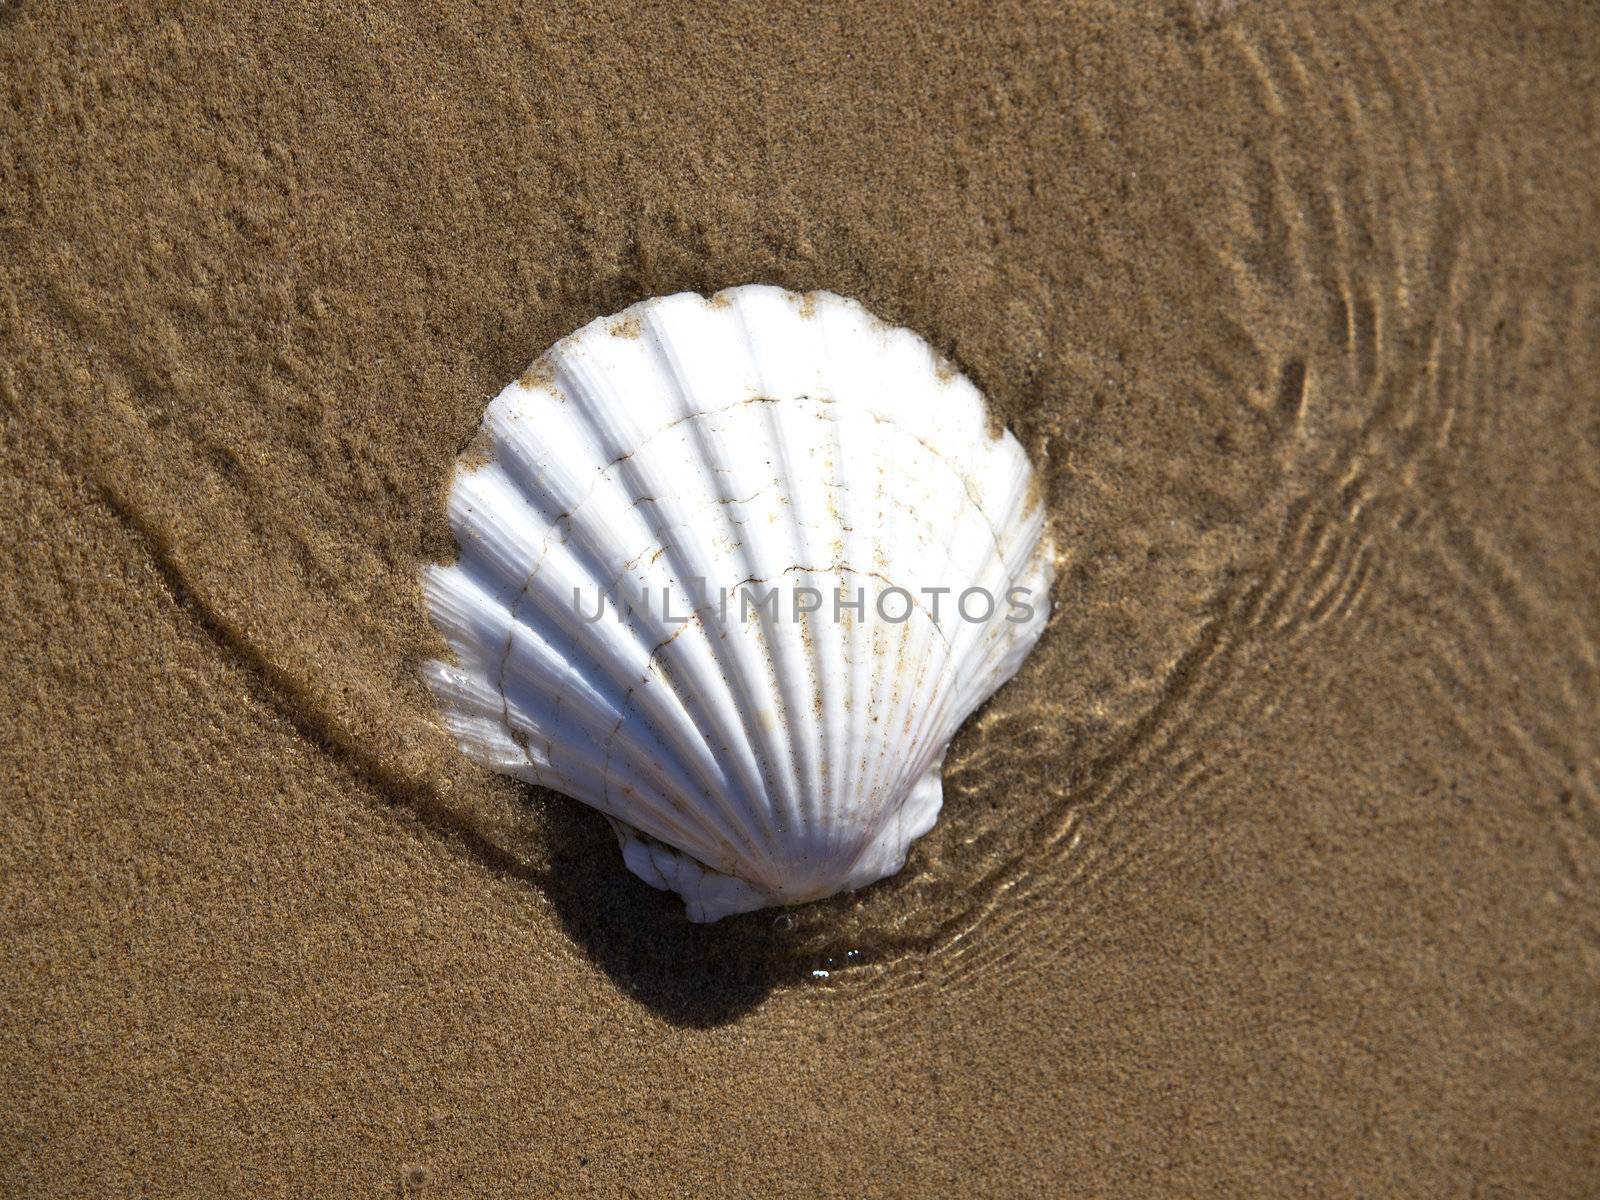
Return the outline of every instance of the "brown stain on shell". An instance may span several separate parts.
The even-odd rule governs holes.
[[[469,474],[481,469],[494,461],[496,456],[494,441],[487,424],[481,424],[456,461],[456,471]]]
[[[555,381],[555,368],[548,355],[543,355],[530,364],[518,378],[518,384],[527,390],[552,389]]]

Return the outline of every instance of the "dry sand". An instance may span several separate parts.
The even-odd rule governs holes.
[[[0,357],[4,794],[0,839],[0,1193],[22,1196],[221,1195],[1594,1195],[1600,1186],[1600,145],[1600,18],[1584,4],[998,6],[670,9],[621,2],[541,15],[492,0],[435,16],[388,4],[74,4],[0,3]],[[440,497],[486,399],[557,336],[643,296],[754,280],[840,291],[921,332],[971,374],[1044,471],[1064,566],[1053,627],[1021,676],[963,731],[950,758],[945,816],[900,877],[832,904],[690,928],[678,903],[629,877],[597,815],[468,766],[435,727],[415,667],[436,645],[420,611],[417,565],[452,555]]]

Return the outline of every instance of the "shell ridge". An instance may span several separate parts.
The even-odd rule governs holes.
[[[744,795],[744,809],[754,835],[759,818],[761,846],[744,869],[765,883],[771,860],[767,851],[778,832],[773,823],[770,799],[774,790],[774,756],[759,734],[755,714],[767,707],[765,697],[753,691],[749,660],[740,653],[744,638],[740,627],[730,627],[719,637],[706,636],[729,694],[728,709],[737,722],[729,727],[730,736],[736,734],[755,769]],[[681,400],[686,413],[673,425],[686,424],[689,437],[704,461],[717,461],[721,448],[718,417],[737,419],[739,411],[750,406],[759,398],[745,397],[722,404],[705,404],[683,363],[678,358],[663,323],[652,317],[648,324],[651,351]],[[744,499],[732,494],[723,481],[705,473],[698,480],[725,533],[729,552],[749,567],[751,535],[739,518],[746,506],[782,480],[775,478]],[[704,559],[708,568],[716,564],[716,556],[708,551],[700,524],[686,515],[680,526],[695,558]],[[708,307],[698,316],[714,319]],[[710,570],[696,577],[710,580]]]
[[[909,659],[918,665],[909,686],[902,686],[879,732],[880,744],[887,745],[893,735],[904,737],[908,754],[904,757],[881,754],[879,769],[874,778],[873,788],[884,788],[903,805],[910,794],[902,786],[916,775],[915,756],[921,742],[911,727],[920,712],[925,725],[939,708],[949,684],[953,664],[959,661],[956,644],[930,610],[912,631],[910,621],[903,624],[901,645],[904,651],[909,640]],[[955,540],[961,528],[960,517],[946,521],[945,535],[940,544],[943,555],[940,570],[949,572],[948,578],[956,578],[960,565],[955,556]],[[897,497],[893,498],[896,513],[905,513],[908,507]],[[882,508],[889,508],[890,497],[881,486]],[[935,576],[938,586],[943,586],[945,576]],[[862,851],[859,847],[851,863],[858,861]],[[932,354],[924,345],[924,355]]]
[[[878,572],[867,571],[863,572],[847,563],[837,563],[829,569],[836,571],[840,570],[861,573],[894,587],[894,581]],[[584,524],[580,519],[588,505],[581,503],[578,508],[564,516],[564,520],[574,534],[578,534]],[[655,436],[664,430],[680,423],[684,420],[695,420],[706,413],[692,413],[687,416],[670,422],[660,427],[650,435],[646,435],[647,439]],[[662,534],[675,526],[669,525],[658,528],[650,524],[651,535],[659,539]],[[751,576],[744,580],[739,586],[751,583],[763,583],[769,581]],[[615,464],[620,456],[613,455],[608,459],[607,467]],[[919,608],[923,608],[923,602],[913,596],[913,603]],[[729,405],[709,412],[720,412],[737,405]],[[892,424],[892,420],[880,416],[875,419]],[[938,629],[938,625],[934,624],[933,628]],[[727,830],[722,831],[726,836]],[[832,423],[837,427],[836,422]]]
[[[987,517],[979,503],[974,502],[970,475],[959,467],[955,460],[943,454],[914,432],[891,416],[868,407],[861,409],[876,422],[890,426],[913,438],[923,450],[932,457],[941,461],[955,478],[961,482],[963,491],[967,496],[973,510],[980,512]],[[864,736],[860,761],[863,767],[869,762],[875,762],[879,769],[871,774],[868,795],[873,798],[889,784],[899,781],[901,776],[914,777],[919,765],[915,756],[905,766],[906,770],[897,773],[886,782],[883,768],[888,762],[885,756],[870,754],[872,746],[883,741],[881,724],[876,736],[872,730],[864,728]],[[960,723],[960,718],[951,723],[948,718],[949,706],[943,702],[945,698],[942,688],[935,691],[933,696],[924,698],[922,706],[933,719],[927,722],[932,733],[942,733],[947,737]],[[1003,549],[999,538],[995,535],[992,521],[986,520],[990,535],[990,553],[996,557],[984,565],[992,571],[1002,564],[997,560]],[[709,410],[696,410],[646,435],[646,440],[654,437],[664,430],[685,420],[698,421]],[[857,843],[858,847],[868,844],[877,830],[875,821],[859,827]],[[946,652],[942,665],[948,667],[965,660],[963,656],[954,652],[954,647],[948,645],[948,638],[945,648]],[[916,622],[926,632],[930,627],[935,630],[944,638],[944,632],[940,624],[930,619]],[[883,688],[873,695],[872,711],[883,711]],[[877,572],[868,573],[891,586],[899,586],[897,582]],[[914,702],[911,696],[902,696],[899,707],[905,707]],[[948,552],[948,547],[953,538],[953,530],[951,535],[946,537],[947,559],[953,561]],[[919,678],[926,673],[926,661],[920,665]],[[850,407],[847,401],[833,400],[832,404]],[[978,672],[975,683],[980,690],[978,682],[988,672]],[[882,501],[881,487],[878,507],[881,511],[887,507]],[[922,603],[913,596],[913,601],[919,609]],[[849,569],[847,564],[836,564],[837,568]],[[881,641],[882,636],[881,631],[874,638]],[[903,646],[905,639],[902,637],[897,639]],[[746,583],[758,581],[751,577]],[[724,408],[736,407],[737,403]],[[776,440],[769,436],[769,442]],[[925,703],[930,699],[936,702]],[[881,472],[879,478],[880,482],[882,478]]]
[[[1014,673],[1003,670],[1005,659],[1004,647],[1010,644],[1008,639],[987,644],[974,641],[964,654],[952,657],[952,662],[964,664],[965,670],[960,678],[952,676],[937,705],[930,708],[924,729],[919,734],[913,747],[913,759],[920,764],[928,752],[946,744],[977,708]],[[914,777],[916,772],[914,768],[907,776]]]
[[[911,627],[934,624],[926,613],[921,619],[890,623],[880,620],[872,621],[872,643],[877,661],[890,664],[889,668],[873,672],[870,702],[871,721],[866,724],[860,787],[865,796],[865,819],[842,849],[847,863],[857,861],[865,847],[874,841],[886,823],[896,820],[892,805],[885,802],[885,774],[899,765],[886,751],[886,725],[903,694],[905,671],[912,640]],[[891,526],[891,510],[888,463],[873,461],[872,502],[877,518],[874,522],[875,562],[886,567],[892,561],[887,540]],[[919,593],[914,579],[894,579],[889,586],[905,588],[914,597]]]
[[[683,726],[684,737],[698,737],[708,755],[725,770],[731,767],[740,783],[717,791],[710,800],[753,853],[759,854],[760,832],[750,825],[747,812],[736,804],[740,790],[751,791],[759,784],[759,770],[747,742],[743,746],[715,707],[704,700],[719,689],[728,694],[728,673],[713,639],[707,639],[708,647],[722,674],[719,679],[701,675],[700,688],[678,687],[672,675],[666,688],[649,689],[652,698],[665,691],[690,718]],[[605,423],[599,416],[599,409],[625,407],[621,399],[606,392],[604,371],[584,371],[582,402],[577,405],[580,420],[590,425],[601,439],[625,436],[617,423]],[[608,470],[615,469],[637,496],[651,495],[638,454],[640,439],[634,439],[633,447],[616,441],[608,448]],[[660,542],[666,557],[679,577],[687,577],[682,549],[677,548],[677,539],[664,539]],[[645,626],[658,644],[665,642],[669,631],[645,604]],[[687,411],[693,400],[673,376],[678,398]],[[634,685],[629,698],[648,686],[653,676],[647,671]],[[646,326],[652,336],[652,346],[659,351],[661,340],[652,322]],[[721,755],[706,736],[709,729],[723,742]],[[652,497],[651,507],[658,515],[667,501]],[[638,612],[626,626],[638,634]],[[727,709],[739,712],[730,695]],[[648,523],[653,533],[658,523]],[[672,657],[683,662],[681,652]]]
[[[502,693],[508,703],[508,720],[512,710],[527,729],[552,742],[565,730],[573,730],[579,736],[562,740],[567,752],[561,761],[576,760],[598,756],[605,736],[623,714],[617,695],[599,691],[579,664],[561,654],[540,629],[525,621],[513,627],[515,637],[540,639],[542,654],[523,646],[524,653],[512,654]],[[635,789],[657,793],[664,807],[678,814],[668,818],[681,836],[689,831],[681,805],[672,803],[671,796],[701,796],[705,789],[694,782],[680,754],[662,740],[658,730],[650,729],[661,752],[653,753],[638,740],[628,740],[620,768],[628,773],[624,783]],[[563,770],[552,749],[547,754],[552,770]],[[705,826],[702,838],[714,832]],[[717,830],[725,838],[729,832]]]
[[[578,426],[586,428],[595,453],[595,478],[583,496],[547,531],[544,550],[518,601],[514,615],[519,618],[525,603],[566,613],[561,597],[551,596],[548,605],[533,593],[533,581],[558,548],[570,554],[594,581],[612,573],[598,548],[604,542],[604,530],[592,517],[594,499],[612,468],[629,455],[617,453],[606,441],[628,435],[615,424],[603,425],[593,419],[595,404],[582,402],[595,387],[586,358],[571,351],[570,345],[562,344],[563,354],[548,356],[554,385],[579,399],[570,406]],[[650,689],[640,698],[641,683],[649,674],[625,674],[619,670],[607,672],[622,692],[618,701],[623,711],[632,708],[660,745],[671,746],[703,782],[697,793],[708,799],[715,813],[728,789],[724,757],[704,740],[703,725],[676,691],[664,697],[661,689]],[[617,661],[616,656],[599,653],[607,641],[595,638],[597,628],[618,629],[619,623],[602,620],[592,624],[557,620],[569,638],[590,650],[595,662]],[[725,811],[706,828],[727,841],[737,841],[749,835],[731,813]],[[600,745],[603,754],[610,757],[613,743],[627,722],[623,720]],[[604,786],[597,807],[610,810],[618,807]],[[647,534],[654,532],[641,513],[636,517]],[[637,737],[630,727],[627,737]]]
[[[551,627],[562,634],[568,646],[583,652],[585,640],[555,621],[545,607],[533,602],[513,610],[484,590],[482,581],[473,577],[480,560],[468,553],[449,571],[452,587],[472,589],[478,596],[463,598],[480,623],[498,611],[504,615],[505,634],[493,633],[495,642],[504,641],[504,652],[493,666],[498,716],[506,736],[520,749],[529,766],[539,768],[541,784],[544,770],[552,769],[551,761],[535,764],[525,738],[532,735],[553,743],[557,722],[541,714],[547,709],[559,712],[568,693],[552,678],[557,669],[568,672],[568,688],[574,678],[593,696],[596,708],[610,708],[613,719],[623,710],[625,678],[606,673],[600,664],[604,656],[591,652],[586,655],[593,670],[585,673],[582,664],[556,649]],[[637,746],[631,757],[656,762],[658,772],[665,768],[685,784],[694,767],[661,738],[661,726],[652,723],[649,727],[663,753],[659,757]],[[549,647],[548,664],[542,664],[525,643],[517,645],[518,629]],[[604,810],[611,803],[605,789],[591,786],[582,787],[589,801]],[[686,789],[687,795],[711,795],[714,784],[704,781]],[[598,752],[602,743],[599,730],[585,727],[589,743]],[[446,637],[460,657],[467,646],[459,636]],[[513,697],[512,682],[526,679],[528,691]],[[537,684],[537,673],[552,677],[548,692]],[[604,678],[612,686],[604,690],[598,682]],[[581,743],[567,743],[570,753]]]
[[[612,685],[611,700],[619,712],[625,711],[631,690],[636,684],[635,677],[625,672],[626,659],[604,651],[617,643],[601,634],[615,629],[615,624],[604,620],[593,623],[566,621],[553,614],[565,611],[558,596],[546,596],[538,586],[543,569],[553,558],[549,551],[539,559],[521,591],[507,608],[512,627],[538,628],[548,622],[563,634],[569,646],[585,654],[597,675],[607,678]],[[688,739],[663,737],[664,731],[678,731],[695,728],[691,714],[658,711],[648,725],[662,749],[672,748],[686,771],[702,776],[701,794],[714,796],[723,782],[718,758],[709,752],[698,756]],[[508,660],[514,651],[513,639],[508,638],[497,666],[496,681],[504,697]],[[478,559],[466,556],[464,572],[469,575]],[[606,671],[605,663],[616,663],[618,670]],[[564,549],[570,548],[571,542],[557,543]]]
[[[868,681],[873,663],[870,650],[874,640],[866,613],[852,619],[846,643],[846,673],[850,681],[841,769],[836,788],[826,797],[820,815],[835,848],[854,832],[844,826],[842,808],[846,800],[859,790],[862,774],[860,763],[867,745],[868,705]],[[840,345],[826,314],[841,311],[828,306],[819,311],[819,319],[808,323],[816,347],[815,358],[821,365],[827,393],[834,397],[832,412],[840,450],[838,474],[847,505],[853,497],[872,494],[864,485],[863,462],[847,432],[846,421],[868,415],[860,406],[844,404],[841,398],[851,393],[839,380],[839,371],[850,345]],[[877,562],[877,545],[870,532],[852,521],[846,540],[852,562]],[[847,318],[854,316],[848,308],[841,310]]]
[[[854,627],[856,619],[852,612],[846,620],[843,613],[834,621],[836,650],[844,669],[844,679],[833,688],[835,700],[823,725],[825,745],[822,757],[826,764],[824,784],[810,804],[810,819],[820,828],[833,810],[833,798],[847,786],[849,757],[849,708],[851,700]],[[839,496],[845,490],[843,474],[844,449],[843,432],[837,407],[830,406],[825,409],[832,452],[830,478],[825,481],[828,491],[828,509],[836,531],[834,539],[835,561],[844,564],[859,546],[859,534],[853,522],[845,522]],[[836,584],[844,584],[843,572],[836,572]]]
[[[926,578],[895,578],[879,573],[889,586],[904,588],[911,598],[907,619],[896,623],[872,622],[871,642],[878,660],[895,664],[892,669],[873,673],[874,683],[870,702],[871,722],[865,725],[857,786],[865,795],[865,818],[841,848],[847,868],[898,821],[897,783],[906,765],[901,754],[891,752],[891,738],[901,713],[919,700],[919,688],[935,643],[943,659],[949,656],[948,636],[923,600],[918,584]],[[956,478],[970,502],[970,489],[962,466],[903,420],[895,407],[899,384],[889,352],[925,346],[911,334],[905,343],[858,306],[850,306],[843,333],[859,346],[863,387],[859,408],[879,426],[886,426],[903,435]],[[875,535],[874,561],[887,567],[901,547],[885,543],[891,529],[900,534],[901,519],[909,516],[909,524],[922,527],[933,541],[933,531],[890,488],[890,479],[899,477],[896,457],[884,452],[868,459]],[[916,679],[908,678],[907,663],[917,662]],[[841,832],[850,826],[835,818]],[[867,439],[865,444],[877,447],[876,439]]]
[[[793,832],[800,787],[790,723],[794,662],[784,620],[757,604],[752,620],[744,623],[766,692],[759,698],[746,727],[764,766],[767,789],[763,797],[764,823],[772,832],[764,864],[776,887],[789,868],[782,848],[794,844]],[[776,513],[788,508],[788,518],[781,524],[792,533],[797,532],[783,442],[773,416],[786,394],[762,374],[762,357],[752,339],[746,312],[747,297],[741,296],[711,314],[726,329],[729,355],[738,357],[740,378],[748,382],[748,412],[744,413],[749,454],[759,455],[769,468],[778,491],[771,521],[763,523],[763,509],[751,502],[736,500],[723,506],[726,518],[740,528],[741,559],[748,570],[761,571],[763,580],[774,582],[792,566],[799,545],[773,543],[770,557],[760,556],[767,543],[751,531],[778,527]],[[708,426],[706,449],[718,449]],[[739,595],[752,579],[748,579],[733,590]],[[674,357],[674,370],[684,375],[683,367]]]
[[[835,295],[748,285],[705,298],[689,293],[643,301],[565,337],[486,408],[483,437],[463,452],[448,504],[459,560],[424,572],[424,596],[455,661],[425,667],[443,726],[472,759],[517,778],[569,792],[608,816],[629,869],[651,886],[680,892],[693,921],[829,895],[896,872],[943,806],[942,765],[955,731],[1020,665],[1047,625],[1054,550],[1025,449],[1009,431],[994,432],[983,396],[916,336]],[[823,609],[862,586],[863,612],[788,611],[796,585],[820,592]],[[1006,622],[1010,587],[1044,590],[1026,622]],[[991,594],[989,619],[957,617],[957,597],[980,587]],[[567,599],[592,584],[611,611],[590,617]],[[718,623],[715,590],[741,576]],[[653,597],[692,596],[671,618]],[[776,598],[750,612],[742,594]]]
[[[794,620],[791,613],[790,627],[780,623],[781,637],[774,637],[772,629],[763,627],[768,643],[778,654],[769,653],[777,685],[775,692],[782,709],[773,734],[781,738],[784,769],[780,774],[780,819],[790,831],[802,831],[807,843],[812,832],[802,817],[803,796],[816,786],[819,772],[815,765],[816,731],[811,722],[811,710],[796,693],[803,687],[808,694],[816,695],[820,670],[809,651],[803,617]],[[777,474],[791,500],[785,505],[794,567],[809,560],[808,547],[802,524],[800,476],[791,453],[790,439],[784,435],[783,406],[775,403],[760,407]],[[788,388],[764,371],[762,349],[757,346],[745,296],[731,306],[742,344],[760,394],[777,399],[788,399]],[[780,296],[775,309],[791,324],[794,316]],[[814,572],[805,571],[807,581],[815,578]],[[764,294],[757,294],[760,300],[770,299]]]
[[[973,500],[972,483],[957,461],[917,435],[915,431],[891,416],[877,412],[866,406],[853,404],[824,396],[809,395],[795,398],[836,409],[842,408],[863,415],[908,437],[944,468],[962,487],[969,500]],[[666,422],[641,437],[638,446],[626,455],[614,456],[602,465],[602,473],[590,487],[590,495],[605,482],[604,469],[611,467],[649,447],[653,440],[687,422],[719,416],[747,405],[767,402],[756,398],[747,398],[716,407],[688,413]],[[989,533],[997,560],[1003,560],[1001,540],[995,532],[995,524],[983,506],[974,500],[971,506],[981,517]],[[570,510],[559,514],[556,520],[567,520],[587,502],[588,495],[574,503]],[[663,528],[679,528],[674,525]],[[774,480],[769,487],[780,481]]]
[[[749,662],[740,656],[741,636],[736,628],[725,637],[715,637],[707,627],[705,642],[721,673],[721,684],[728,701],[724,709],[735,719],[723,726],[730,741],[738,740],[752,770],[746,775],[742,812],[756,855],[746,868],[764,877],[768,860],[765,849],[778,832],[771,821],[776,759],[772,747],[761,735],[754,715],[766,706],[766,698],[753,691]],[[665,312],[651,315],[643,324],[649,351],[676,394],[683,414],[671,426],[682,426],[705,461],[716,462],[720,448],[714,433],[714,417],[748,405],[748,399],[721,405],[704,405],[684,364],[678,359],[664,323]],[[674,527],[682,530],[682,536],[662,540],[679,578],[708,578],[710,572],[694,572],[691,560],[702,559],[708,568],[717,562],[706,546],[700,524],[685,512]],[[707,473],[699,480],[709,501],[718,512],[732,553],[748,567],[752,562],[749,536],[736,519],[745,507],[738,496],[727,496],[727,489]],[[709,318],[713,315],[702,299],[692,298],[707,310],[699,315]],[[770,670],[763,673],[776,692],[776,682]]]
[[[1017,562],[1017,550],[1031,545],[1043,547],[1043,508],[1035,503],[1024,524],[1022,536],[1011,539],[1000,562],[988,561],[974,579],[974,586],[985,586],[996,607],[989,620],[981,623],[961,622],[958,627],[958,644],[953,644],[943,673],[948,687],[942,701],[956,700],[948,711],[944,702],[937,713],[931,710],[912,740],[913,751],[919,751],[927,744],[948,740],[982,700],[1010,676],[997,676],[996,659],[1003,660],[1006,648],[1020,640],[1030,646],[1034,637],[1018,633],[1018,627],[999,615],[1002,602],[1008,602],[1009,586],[1014,586],[1024,579],[1026,562]],[[1022,486],[1012,486],[1010,500],[1005,506],[1005,527],[1010,529],[1029,503],[1024,470]],[[970,671],[964,687],[954,677],[961,665],[976,655],[978,669]],[[976,694],[979,700],[968,704],[967,695]]]

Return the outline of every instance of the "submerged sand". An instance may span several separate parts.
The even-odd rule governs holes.
[[[401,5],[246,3],[217,10],[26,3],[0,5],[0,289],[5,777],[0,900],[0,1193],[23,1195],[1587,1195],[1600,1170],[1600,321],[1600,20],[1578,4],[1400,7],[1256,4],[662,9],[620,3],[545,14],[494,3],[428,16]],[[946,813],[898,878],[833,903],[697,927],[625,871],[598,815],[471,768],[435,726],[416,666],[437,650],[415,583],[419,564],[452,557],[441,495],[487,399],[557,336],[641,297],[755,280],[841,292],[922,333],[975,380],[1042,470],[1063,562],[1052,627],[1021,675],[963,731],[948,760]]]

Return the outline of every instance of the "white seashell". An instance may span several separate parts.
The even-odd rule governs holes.
[[[629,869],[653,886],[682,894],[692,921],[820,898],[894,874],[939,813],[945,748],[964,719],[1018,669],[1046,621],[1052,553],[1026,455],[1010,433],[991,431],[981,395],[912,332],[883,324],[850,299],[750,285],[705,298],[689,293],[647,300],[567,336],[489,404],[477,444],[460,461],[447,503],[460,561],[425,571],[426,602],[457,661],[427,667],[445,724],[467,756],[492,769],[575,796],[612,819]],[[600,597],[623,586],[650,602],[627,614],[595,617]],[[806,586],[819,592],[822,611],[796,616],[792,608]],[[995,598],[990,620],[964,620],[954,604],[969,589],[968,616]]]

